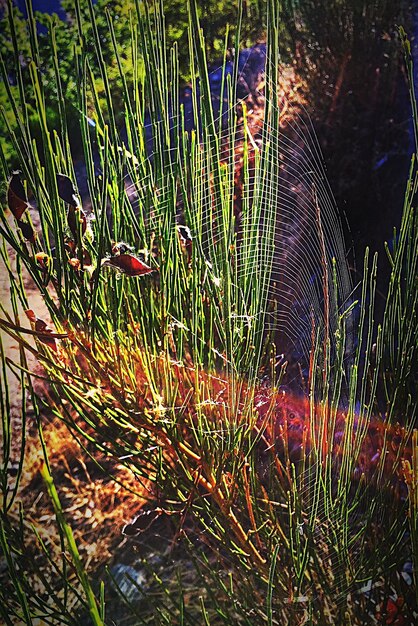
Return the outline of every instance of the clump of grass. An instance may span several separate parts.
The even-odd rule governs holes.
[[[2,610],[6,622],[80,623],[85,612],[95,624],[106,623],[106,589],[90,582],[69,524],[44,429],[40,404],[25,354],[36,354],[49,390],[49,407],[101,471],[116,483],[133,475],[132,516],[146,497],[154,507],[149,526],[134,521],[127,527],[149,538],[161,519],[170,517],[182,547],[165,552],[163,566],[148,554],[148,570],[157,599],[133,603],[118,580],[111,576],[133,619],[148,623],[276,623],[289,619],[311,624],[362,623],[372,609],[373,599],[360,591],[367,580],[401,592],[396,574],[413,551],[405,531],[414,514],[414,498],[402,492],[402,470],[410,472],[407,459],[417,405],[413,390],[418,333],[416,315],[417,222],[413,207],[418,173],[413,158],[402,223],[391,258],[392,271],[383,326],[375,328],[373,317],[377,260],[366,257],[360,301],[348,303],[349,287],[339,224],[319,171],[301,170],[312,184],[298,188],[305,206],[306,223],[287,217],[280,187],[281,135],[278,87],[278,19],[275,3],[269,3],[265,113],[256,143],[245,112],[234,107],[238,67],[221,88],[227,120],[226,130],[214,117],[204,45],[195,3],[191,3],[189,35],[195,130],[187,133],[179,94],[176,46],[166,55],[163,5],[137,3],[131,30],[134,89],[127,90],[116,40],[115,57],[125,91],[125,128],[118,127],[92,3],[88,2],[92,40],[87,42],[80,10],[76,11],[79,40],[75,55],[81,127],[91,206],[83,206],[77,188],[68,133],[49,128],[42,75],[36,65],[37,35],[33,20],[27,21],[32,49],[31,78],[42,141],[33,141],[28,123],[25,85],[20,80],[19,50],[15,48],[18,100],[7,90],[16,117],[9,136],[21,161],[22,175],[9,178],[7,203],[13,215],[2,219],[2,256],[10,278],[11,312],[2,307],[1,327],[20,345],[20,362],[13,365],[2,352],[3,373],[10,366],[30,393],[43,457],[42,472],[55,513],[63,557],[57,557],[35,529],[44,556],[57,580],[41,574],[42,587],[33,587],[25,558],[25,514],[16,515],[18,488],[24,462],[27,400],[22,393],[22,435],[15,488],[11,489],[8,467],[14,445],[7,384],[3,383],[2,547],[11,580]],[[292,342],[291,327],[300,312],[301,337],[292,344],[305,351],[304,398],[282,393],[287,364],[277,367],[276,352]],[[41,295],[51,320],[43,320],[30,308],[21,274],[23,266]],[[287,267],[280,245],[289,245],[288,227],[297,242],[310,245],[301,257],[290,251]],[[378,423],[380,452],[369,464],[371,425]],[[235,207],[237,148],[242,162],[240,214]],[[313,266],[300,267],[297,289],[290,282],[295,260],[311,256]],[[103,82],[107,106],[101,106],[95,88],[97,73]],[[349,346],[349,329],[356,309],[355,350]],[[58,64],[54,64],[58,97],[64,112]],[[93,45],[98,67],[90,66],[86,46]],[[16,272],[11,267],[5,244],[17,254]],[[382,401],[386,415],[384,423],[375,416]],[[289,293],[306,296],[293,308]],[[26,199],[31,191],[39,222]],[[51,23],[51,44],[54,48],[56,23]],[[190,571],[182,576],[172,559]],[[113,39],[112,18],[108,15],[109,36]],[[309,244],[299,230],[308,227]]]

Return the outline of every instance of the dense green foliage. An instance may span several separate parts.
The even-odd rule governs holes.
[[[296,62],[300,74],[309,73],[312,82],[311,107],[320,110],[324,103],[315,97],[324,82],[331,83],[337,80],[336,71],[349,57],[360,82],[367,79],[368,65],[361,61],[366,57],[372,63],[380,64],[380,59],[386,54],[388,61],[382,69],[385,81],[397,62],[393,44],[396,24],[405,24],[411,9],[407,0],[396,2],[381,0],[371,3],[348,0],[344,2],[297,2],[293,0],[280,2],[281,20],[280,24],[281,54],[284,62]],[[94,69],[94,54],[91,48],[91,24],[87,0],[79,3],[82,31],[78,30],[74,0],[62,0],[61,4],[67,15],[66,21],[38,12],[30,17],[39,24],[37,41],[38,53],[37,62],[45,79],[43,84],[48,103],[47,115],[52,127],[58,127],[52,48],[60,69],[61,85],[66,105],[66,114],[75,153],[79,152],[81,144],[77,123],[79,105],[75,72],[75,52],[82,39],[93,70],[92,78],[102,105],[105,106],[104,85]],[[107,67],[116,111],[122,111],[123,90],[115,57],[115,45],[131,96],[132,89],[135,40],[131,41],[131,26],[136,23],[135,0],[98,0],[93,8],[104,61]],[[15,6],[13,10],[14,45],[8,13],[8,3],[0,21],[1,51],[13,93],[17,91],[16,76],[12,70],[15,45],[21,61],[22,80],[27,89],[26,100],[30,111],[29,120],[35,136],[40,136],[34,108],[34,97],[30,94],[29,65],[31,50],[26,21]],[[237,4],[234,0],[207,0],[198,3],[201,25],[205,33],[206,51],[209,63],[221,63],[226,37],[230,56],[233,57]],[[183,82],[191,79],[188,57],[187,6],[184,1],[164,0],[165,28],[167,50],[177,41],[180,76]],[[252,0],[243,4],[243,19],[240,32],[240,47],[247,47],[264,40],[266,35],[266,1]],[[8,120],[13,117],[3,80],[0,84],[0,103]],[[2,115],[0,121],[0,140],[8,162],[15,157],[10,151],[10,145],[5,142],[6,126]],[[108,32],[111,18],[114,38]],[[118,124],[124,123],[120,112]],[[363,66],[364,76],[360,76]]]
[[[94,52],[91,46],[91,20],[88,0],[79,3],[79,15],[82,26],[80,32],[75,12],[74,0],[62,0],[61,5],[68,16],[65,22],[55,15],[51,16],[38,12],[32,17],[40,27],[37,34],[38,56],[37,63],[44,78],[43,85],[48,101],[47,117],[52,128],[58,126],[53,57],[55,53],[60,72],[61,85],[66,105],[66,114],[75,153],[79,152],[81,145],[77,124],[79,106],[75,68],[76,51],[82,39],[84,48],[93,70],[93,79],[101,104],[105,107],[104,85],[94,68]],[[93,7],[104,62],[108,70],[108,77],[112,87],[115,111],[122,111],[123,90],[115,54],[115,45],[129,92],[132,97],[133,68],[134,60],[133,52],[137,42],[131,40],[131,27],[137,23],[135,0],[98,0]],[[1,51],[13,93],[17,93],[16,76],[12,71],[15,46],[21,60],[22,79],[27,91],[26,98],[30,111],[29,122],[36,137],[40,133],[34,110],[34,96],[30,93],[29,62],[31,55],[31,48],[27,30],[27,22],[17,8],[13,6],[14,45],[8,13],[10,8],[6,9],[0,21]],[[210,0],[201,4],[201,22],[207,36],[209,62],[219,61],[222,56],[228,25],[232,25],[229,32],[231,44],[237,15],[236,1]],[[187,4],[170,0],[164,3],[167,47],[171,47],[175,41],[178,45],[180,74],[183,81],[190,80],[188,57],[188,40],[187,27],[188,23]],[[247,2],[245,13],[245,24],[241,34],[246,46],[265,38],[265,10],[263,3]],[[0,84],[0,103],[9,122],[13,117],[3,80]],[[0,135],[7,162],[11,159],[10,145],[3,139],[7,134],[4,120],[0,117]],[[112,21],[113,38],[109,31],[109,20]],[[121,125],[123,116],[120,112],[117,121]]]

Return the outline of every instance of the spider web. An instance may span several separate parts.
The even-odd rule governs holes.
[[[306,370],[312,345],[312,335],[329,326],[329,336],[335,331],[338,302],[346,304],[350,299],[351,287],[342,226],[326,176],[317,139],[308,115],[300,101],[293,103],[281,88],[279,102],[270,108],[280,116],[280,129],[274,130],[264,119],[265,99],[263,87],[265,77],[261,73],[258,82],[262,89],[252,86],[253,91],[231,106],[226,93],[213,97],[213,107],[218,114],[222,100],[223,110],[215,120],[216,127],[225,126],[219,133],[222,164],[232,164],[236,179],[225,189],[234,203],[234,243],[237,247],[236,260],[237,292],[242,299],[237,316],[262,316],[262,333],[270,333],[280,353],[291,363],[302,363]],[[194,223],[187,220],[184,193],[181,189],[177,190],[176,222],[189,228],[192,240],[200,243],[200,250],[216,279],[220,272],[216,250],[225,222],[221,216],[223,198],[213,186],[213,165],[202,150],[199,155],[201,172],[196,172],[187,193],[191,196],[187,200]],[[167,198],[168,187],[160,186],[164,178],[152,181],[156,191],[152,202],[142,195],[147,177],[155,177],[152,167],[128,188],[128,194],[134,190],[133,203],[143,211],[149,232],[153,231],[164,214],[170,211]],[[253,292],[244,293],[241,284],[248,284],[252,275],[265,285],[269,295],[265,307],[256,312],[251,305]],[[244,105],[250,110],[247,125],[237,112],[237,127],[233,137],[227,125],[230,111],[241,111]],[[262,154],[268,166],[278,167],[278,172],[266,181],[255,161]],[[238,84],[244,83],[245,68],[252,54],[245,54],[238,75]],[[153,163],[155,138],[149,136],[147,142],[151,152],[149,163]],[[215,85],[219,83],[219,73],[223,69],[218,67],[209,74],[216,77]],[[193,123],[191,111],[184,125],[189,130]],[[336,281],[331,277],[335,258]],[[176,151],[173,147],[169,160],[175,157]],[[265,49],[259,46],[257,50],[265,54]],[[260,248],[264,249],[264,256],[260,256]],[[245,174],[243,162],[247,158]],[[258,202],[258,211],[253,210]]]
[[[225,175],[230,177],[229,184],[223,187],[224,196],[213,183],[213,164],[203,148],[195,154],[197,165],[186,197],[180,184],[177,189],[176,218],[172,228],[184,225],[189,231],[194,246],[197,241],[208,269],[215,281],[222,270],[217,250],[223,234],[225,197],[231,204],[232,242],[237,246],[235,272],[236,317],[261,318],[261,332],[271,337],[283,359],[289,361],[290,383],[298,378],[298,367],[306,376],[314,342],[328,337],[333,351],[337,319],[350,302],[352,292],[342,224],[327,178],[317,138],[301,97],[295,99],[281,86],[277,103],[269,103],[271,114],[279,114],[280,124],[277,130],[264,118],[265,98],[263,86],[267,77],[261,72],[256,86],[236,103],[231,103],[225,92],[214,97],[214,110],[219,114],[215,120],[222,152],[221,163],[232,165]],[[310,454],[305,472],[298,475],[298,493],[307,518],[298,529],[303,543],[309,531],[324,564],[323,575],[328,586],[335,589],[334,605],[339,605],[355,587],[356,575],[367,578],[367,563],[363,553],[362,535],[355,539],[366,511],[376,498],[372,488],[366,488],[362,499],[352,509],[345,523],[350,531],[341,543],[346,553],[338,563],[334,558],[337,553],[332,537],[339,532],[335,511],[330,513],[329,502],[317,487],[322,478],[319,461]],[[166,211],[172,210],[167,199],[169,188],[158,183],[158,174],[153,181],[155,192],[152,202],[143,195],[145,178],[143,170],[136,183],[128,188],[128,193],[135,189],[133,205],[144,212],[147,229],[152,233]],[[256,311],[252,308],[254,285],[261,282],[267,293],[265,306]],[[241,86],[245,82],[245,67],[250,62],[251,52],[246,51],[239,66],[238,81]],[[332,490],[336,489],[340,473],[339,461],[335,460],[332,470]],[[272,176],[268,181],[263,178],[263,169],[256,162],[263,157]],[[223,69],[218,67],[211,71],[212,83],[219,85],[219,73]],[[348,362],[353,350],[349,336],[346,350]],[[150,138],[150,164],[154,162],[153,142]],[[312,584],[310,600],[320,598]],[[235,114],[236,128],[232,134],[229,125]],[[155,174],[152,164],[146,174],[153,179]],[[184,125],[190,132],[192,113]],[[304,594],[295,603],[307,601],[306,588]],[[249,110],[248,122],[245,121],[244,107]],[[384,505],[379,501],[376,511]]]

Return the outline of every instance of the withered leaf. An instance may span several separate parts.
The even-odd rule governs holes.
[[[51,264],[51,257],[50,257],[44,252],[39,252],[35,254],[35,258],[36,262],[40,267],[43,271],[47,271],[49,268]]]
[[[37,317],[33,310],[29,309],[24,312],[32,324],[35,331],[43,335],[48,334],[53,332],[47,325],[43,320]],[[51,337],[39,336],[39,340],[46,345],[56,352],[57,350],[57,344],[55,338]]]
[[[83,249],[83,264],[86,266],[91,266],[93,262],[92,261],[91,255],[87,249]]]
[[[136,256],[128,253],[124,253],[117,256],[106,259],[102,262],[102,266],[110,266],[129,276],[138,276],[148,274],[157,270],[147,265]]]
[[[77,250],[77,246],[75,242],[70,239],[66,239],[64,246],[68,256],[68,261],[71,266],[78,271],[81,269],[81,260]],[[82,261],[84,268],[91,267],[93,263],[90,253],[86,248],[82,247]]]
[[[20,177],[20,171],[15,171],[9,181],[7,195],[8,206],[14,217],[18,220],[20,219],[28,207],[27,196]]]
[[[69,177],[63,174],[57,174],[56,177],[59,197],[74,208],[80,207],[80,202],[77,196],[77,192],[75,188],[73,183]]]
[[[17,222],[20,229],[25,239],[31,243],[35,241],[36,234],[31,225],[18,219]]]
[[[72,268],[73,267],[76,271],[79,271],[81,266],[80,260],[77,258],[70,258],[68,262]]]
[[[64,243],[64,246],[67,253],[74,256],[77,248],[76,244],[73,240],[69,239],[66,239]]]

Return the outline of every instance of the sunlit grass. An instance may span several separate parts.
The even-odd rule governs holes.
[[[279,623],[287,618],[310,624],[363,623],[370,608],[359,590],[368,581],[393,588],[397,573],[416,550],[415,446],[411,462],[411,435],[417,410],[414,386],[417,349],[417,223],[413,208],[417,182],[416,160],[412,160],[401,227],[391,259],[392,266],[384,323],[377,329],[373,320],[377,259],[366,256],[359,302],[346,303],[344,252],[327,250],[341,236],[319,190],[311,209],[317,227],[320,305],[312,301],[312,332],[304,396],[282,391],[287,366],[275,367],[281,327],[266,331],[281,300],[271,303],[275,268],[279,169],[278,18],[274,2],[270,3],[266,76],[266,108],[259,147],[248,129],[233,105],[237,71],[226,81],[228,124],[223,130],[214,118],[204,44],[194,2],[190,8],[190,63],[195,111],[195,130],[186,134],[183,108],[179,104],[177,47],[166,54],[162,5],[138,3],[132,25],[134,90],[128,93],[109,15],[109,29],[124,91],[125,130],[117,125],[108,70],[102,57],[93,4],[89,1],[92,41],[84,41],[85,25],[77,11],[79,36],[75,65],[79,97],[80,122],[91,206],[81,206],[63,114],[61,130],[50,128],[37,56],[37,36],[33,20],[27,22],[33,54],[30,91],[22,82],[17,42],[15,50],[18,97],[8,92],[16,118],[9,137],[21,162],[23,188],[4,168],[9,214],[2,215],[2,256],[10,281],[11,310],[2,306],[1,327],[21,348],[14,365],[2,351],[3,391],[2,547],[11,583],[3,593],[2,616],[6,622],[78,624],[88,612],[94,624],[106,623],[106,599],[117,584],[103,573],[104,587],[88,574],[82,560],[88,544],[62,504],[52,440],[36,376],[42,377],[49,411],[66,426],[83,459],[92,459],[97,475],[117,485],[126,481],[132,493],[132,515],[146,499],[157,511],[157,518],[172,518],[176,539],[185,536],[175,555],[187,576],[171,563],[169,581],[149,557],[148,567],[157,595],[133,606],[126,596],[126,618],[143,623]],[[55,513],[61,556],[49,548],[47,536],[27,524],[17,502],[24,492],[25,434],[31,405],[42,457],[41,470]],[[24,389],[18,429],[11,418],[7,369],[19,377]],[[23,268],[41,295],[51,320],[31,311],[22,277]],[[45,568],[34,588],[32,567],[19,557],[37,541]],[[27,93],[31,91],[38,116],[42,141],[33,140],[28,120]],[[242,216],[234,206],[236,154],[242,155]],[[25,353],[33,353],[43,368],[32,374]],[[107,104],[99,100],[92,74],[101,78]],[[90,67],[86,45],[93,45],[98,63]],[[11,457],[18,462],[13,488],[9,473]],[[57,100],[65,107],[56,63]],[[15,270],[9,261],[11,250],[18,256]],[[355,342],[349,335],[356,312]],[[20,427],[23,434],[19,450],[15,437]],[[3,81],[8,85],[8,70],[3,66]],[[413,546],[406,535],[409,520]],[[386,420],[377,414],[383,403]],[[51,23],[52,50],[56,25]]]

